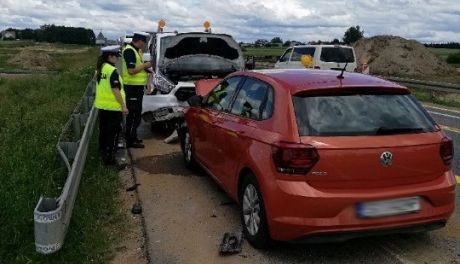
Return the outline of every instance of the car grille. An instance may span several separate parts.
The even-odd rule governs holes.
[[[181,87],[176,91],[175,95],[179,101],[185,101],[187,100],[192,96],[196,95],[195,91],[195,87]]]

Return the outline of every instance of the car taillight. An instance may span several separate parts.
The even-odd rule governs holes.
[[[446,166],[451,166],[454,154],[454,150],[453,143],[452,139],[448,137],[444,137],[442,140],[440,147],[440,155],[443,161]]]
[[[314,66],[314,69],[320,69],[320,66]]]
[[[277,170],[282,173],[293,174],[304,174],[308,173],[319,160],[319,155],[315,147],[311,145],[300,144],[290,143],[285,143],[281,142],[273,145],[272,148],[274,164],[275,164]]]

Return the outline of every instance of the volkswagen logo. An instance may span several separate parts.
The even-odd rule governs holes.
[[[391,152],[385,151],[380,156],[380,161],[383,167],[388,167],[392,164],[393,154]]]

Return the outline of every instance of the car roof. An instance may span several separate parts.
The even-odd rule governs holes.
[[[353,47],[345,45],[331,45],[315,44],[308,44],[306,45],[297,45],[290,47],[292,48],[296,48],[313,47],[327,47],[332,48],[336,47],[347,48],[353,49]]]
[[[384,88],[395,89],[395,91],[406,92],[409,90],[405,87],[400,85],[383,79],[368,75],[357,73],[344,72],[342,80],[336,76],[340,75],[340,71],[330,70],[304,69],[269,69],[267,70],[259,70],[238,72],[231,75],[244,75],[256,78],[270,82],[276,82],[283,88],[288,90],[292,94],[301,93],[307,91],[327,89],[346,88],[366,88],[366,90],[374,88]]]

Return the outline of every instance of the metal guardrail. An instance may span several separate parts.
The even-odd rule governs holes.
[[[452,93],[460,93],[460,85],[449,83],[434,82],[419,80],[405,78],[395,77],[390,77],[378,76],[380,77],[390,81],[396,82],[406,86],[410,86],[410,87],[426,89],[436,91]]]
[[[67,168],[68,175],[60,196],[56,198],[50,198],[40,197],[34,211],[35,241],[36,251],[43,254],[48,254],[56,252],[62,247],[70,220],[75,201],[78,191],[81,175],[85,165],[89,142],[91,138],[98,112],[93,106],[95,89],[95,82],[93,79],[87,86],[84,95],[73,112],[69,120],[64,127],[58,141],[57,146],[58,154]]]

